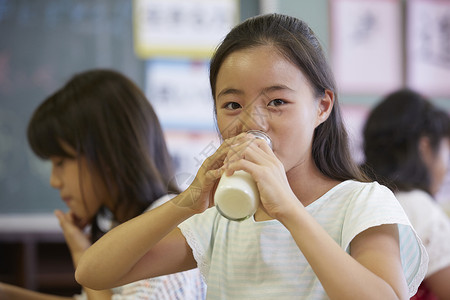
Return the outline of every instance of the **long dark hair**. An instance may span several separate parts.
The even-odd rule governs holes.
[[[109,191],[114,191],[114,207],[112,212],[117,221],[123,222],[141,213],[155,200],[171,191],[177,191],[177,187],[172,185],[173,172],[171,160],[158,119],[149,101],[138,87],[124,75],[111,70],[91,70],[76,75],[59,90],[45,100],[35,111],[29,123],[27,132],[29,144],[37,156],[48,160],[51,156],[68,157],[73,158],[62,146],[61,141],[76,150],[77,156],[85,156],[90,171],[97,173]],[[97,226],[93,226],[93,240],[99,237]]]
[[[327,89],[334,93],[334,107],[328,119],[316,128],[312,148],[312,154],[316,165],[321,172],[331,178],[338,180],[357,179],[365,182],[366,179],[352,159],[348,144],[348,135],[344,126],[338,100],[334,77],[320,44],[313,32],[305,22],[293,17],[277,14],[270,14],[253,17],[245,21],[231,30],[217,49],[211,61],[210,70],[210,82],[213,98],[215,98],[217,76],[224,59],[233,52],[244,49],[265,45],[271,45],[277,48],[287,59],[300,68],[312,86],[316,97],[324,96]]]
[[[372,178],[381,182],[394,191],[408,191],[414,189],[420,189],[430,194],[431,183],[430,172],[422,159],[419,148],[419,142],[422,137],[428,137],[433,151],[437,152],[442,139],[450,136],[450,122],[448,113],[436,107],[424,96],[414,91],[407,89],[402,89],[386,96],[372,111],[368,118],[364,128],[364,151],[366,159],[363,167]]]

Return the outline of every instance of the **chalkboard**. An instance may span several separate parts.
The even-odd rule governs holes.
[[[40,160],[31,152],[26,139],[26,126],[33,111],[45,98],[61,86],[75,73],[93,68],[110,68],[120,71],[132,79],[143,89],[145,62],[136,58],[133,48],[132,11],[132,0],[0,0],[0,213],[48,212],[65,207],[59,198],[59,192],[49,187],[50,164]]]

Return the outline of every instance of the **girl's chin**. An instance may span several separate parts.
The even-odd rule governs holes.
[[[89,219],[85,217],[80,217],[75,214],[72,214],[73,219],[74,223],[78,228],[83,229],[89,224],[91,223],[91,219]]]

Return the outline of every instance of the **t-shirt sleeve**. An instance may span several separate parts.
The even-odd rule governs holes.
[[[420,239],[411,225],[403,209],[391,191],[387,188],[376,183],[366,185],[358,194],[353,197],[347,210],[342,232],[342,240],[344,248],[349,252],[349,246],[354,237],[365,230],[369,228],[385,224],[398,224],[401,257],[404,274],[408,284],[410,296],[415,294],[426,273],[428,262],[428,256],[424,247]]]
[[[178,226],[192,250],[199,269],[203,278],[207,285],[207,280],[211,263],[211,246],[214,241],[214,233],[219,217],[218,213],[215,207],[211,207],[201,214],[195,215],[185,221]]]
[[[113,289],[113,293],[112,300],[160,300],[183,299],[203,300],[206,294],[206,287],[200,277],[199,270],[197,269],[187,271],[138,281]]]

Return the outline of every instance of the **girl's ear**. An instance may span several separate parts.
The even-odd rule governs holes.
[[[424,163],[428,166],[432,163],[433,158],[435,154],[432,148],[430,139],[426,136],[421,136],[418,142],[418,144],[419,152]]]
[[[323,97],[318,100],[318,105],[316,123],[316,127],[318,126],[325,121],[326,121],[329,116],[330,115],[333,108],[334,102],[334,93],[330,90],[325,90],[325,93]]]

